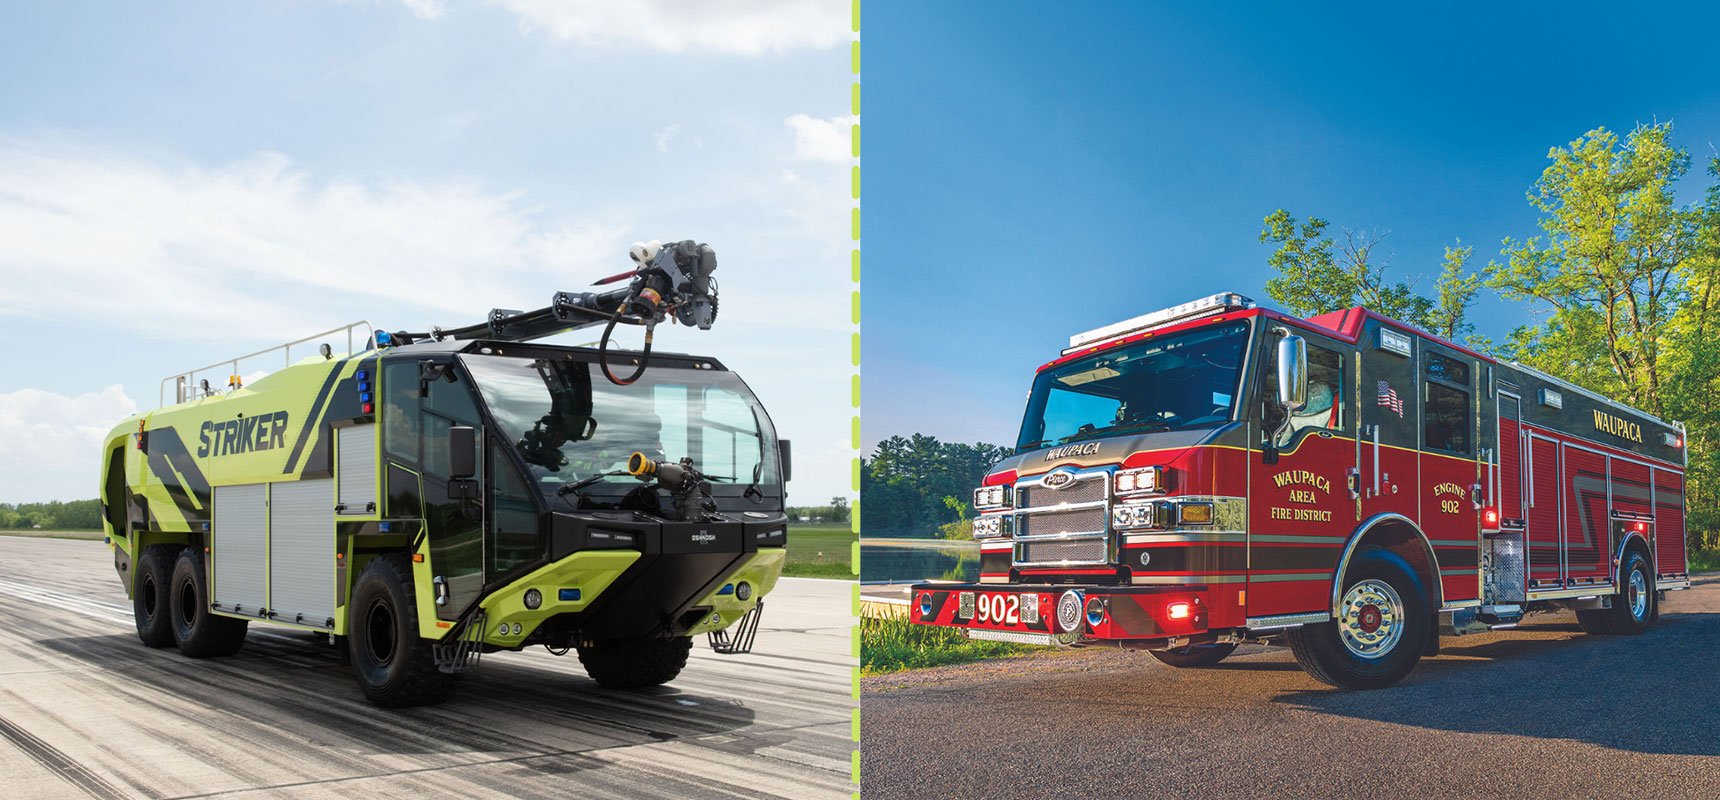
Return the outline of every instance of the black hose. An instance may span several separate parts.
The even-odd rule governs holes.
[[[620,319],[627,304],[623,303],[616,308],[605,328],[599,343],[599,361],[601,370],[606,378],[612,383],[619,386],[627,386],[637,381],[642,375],[647,367],[652,347],[652,328],[647,326],[643,348],[637,367],[631,375],[625,379],[618,378],[611,369],[608,356],[613,330]]]

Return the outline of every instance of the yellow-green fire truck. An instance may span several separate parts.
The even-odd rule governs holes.
[[[350,662],[364,696],[382,707],[437,703],[452,695],[455,675],[474,666],[483,653],[543,645],[560,655],[574,649],[589,675],[606,687],[633,688],[667,683],[685,666],[694,637],[706,633],[719,653],[750,650],[764,596],[774,587],[785,559],[789,449],[744,381],[713,358],[650,353],[651,329],[667,319],[708,330],[716,311],[715,256],[706,245],[682,243],[636,246],[626,287],[601,293],[558,293],[549,307],[528,312],[497,309],[480,325],[421,333],[375,331],[362,322],[296,344],[347,335],[347,355],[323,343],[316,354],[293,361],[289,344],[280,369],[248,384],[233,376],[224,391],[212,391],[195,370],[163,381],[177,402],[124,421],[106,439],[101,461],[104,522],[118,574],[133,599],[138,635],[147,647],[175,646],[192,659],[228,656],[240,650],[251,621],[327,633]],[[532,342],[549,334],[605,325],[600,347],[569,347]],[[608,347],[616,324],[645,325],[647,345],[638,352]]]

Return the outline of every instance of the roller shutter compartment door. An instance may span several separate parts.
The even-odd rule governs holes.
[[[377,508],[378,450],[375,425],[371,423],[337,428],[338,464],[338,514],[345,516],[371,516]]]
[[[1562,584],[1559,460],[1559,444],[1550,440],[1531,437],[1529,441],[1529,492],[1527,516],[1530,588],[1545,588]]]
[[[274,619],[322,628],[330,627],[334,611],[335,556],[334,531],[334,486],[329,478],[274,484],[271,490],[270,515],[270,608]]]
[[[213,492],[214,515],[210,546],[213,559],[213,600],[222,610],[254,615],[265,606],[265,562],[268,518],[266,485],[261,484],[214,487]]]
[[[1684,475],[1657,467],[1654,471],[1655,536],[1656,568],[1659,574],[1684,574],[1687,570],[1686,561]]]
[[[1608,504],[1608,459],[1603,455],[1579,448],[1564,446],[1563,475],[1566,488],[1564,542],[1566,554],[1567,579],[1603,583],[1610,582],[1610,564],[1612,549],[1612,534]]]

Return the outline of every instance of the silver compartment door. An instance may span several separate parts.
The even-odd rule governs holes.
[[[350,516],[368,516],[375,513],[377,500],[378,462],[377,443],[375,425],[371,423],[337,428],[338,486],[338,502],[341,507],[340,514]]]
[[[334,610],[335,558],[334,513],[334,485],[330,478],[273,484],[271,488],[269,549],[270,607],[274,619],[322,628],[330,628]]]
[[[268,515],[265,484],[213,487],[214,516],[210,544],[214,565],[212,594],[216,604],[223,610],[252,615],[265,606],[265,557]]]

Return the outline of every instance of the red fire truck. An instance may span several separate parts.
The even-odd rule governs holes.
[[[1512,627],[1528,613],[1572,608],[1587,633],[1638,634],[1655,619],[1666,591],[1689,588],[1684,540],[1685,429],[1521,365],[1502,362],[1358,307],[1298,320],[1228,292],[1080,334],[1034,378],[1015,455],[993,467],[974,496],[982,558],[978,584],[923,583],[912,588],[911,617],[915,623],[958,627],[974,638],[1049,645],[1112,645],[1145,650],[1174,667],[1212,666],[1245,641],[1288,644],[1307,673],[1336,687],[1371,688],[1397,683],[1446,636]]]

